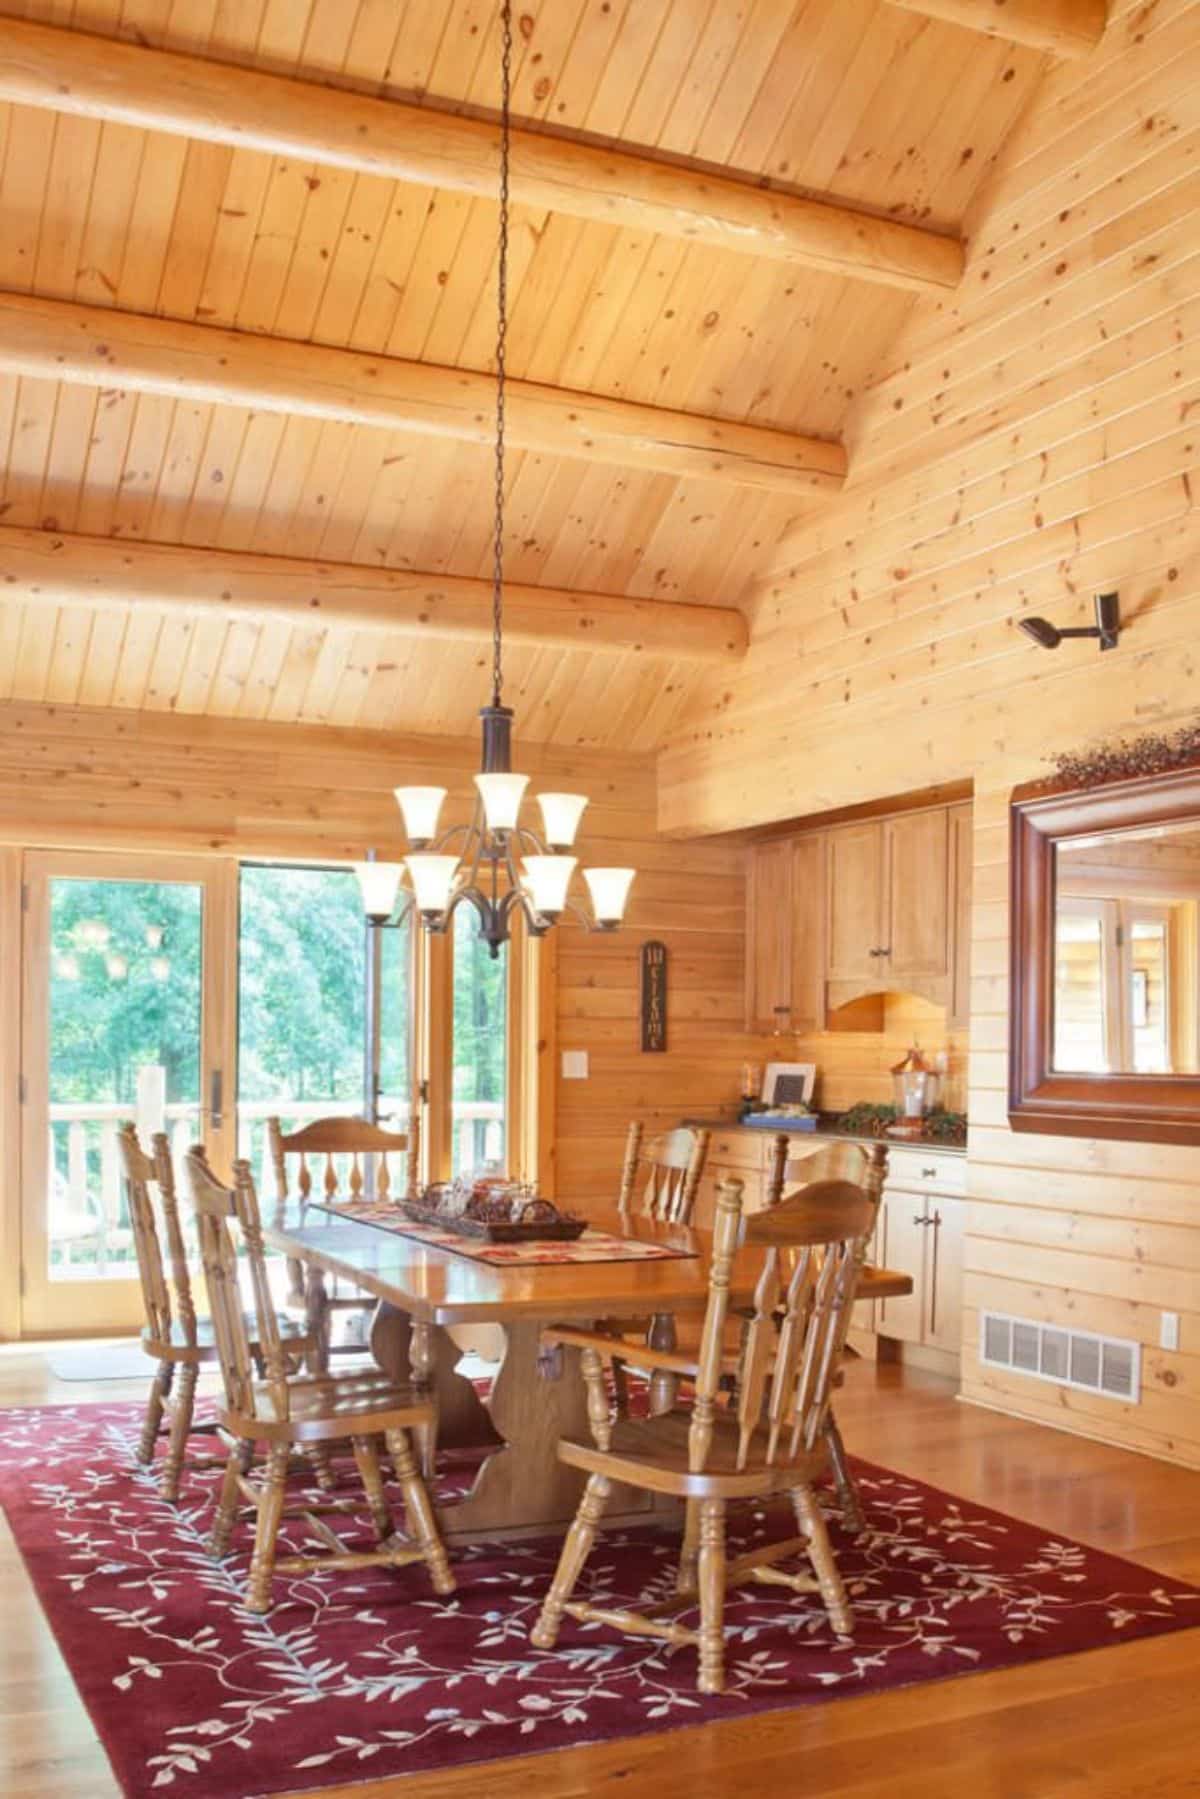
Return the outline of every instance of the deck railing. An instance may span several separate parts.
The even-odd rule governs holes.
[[[58,1271],[128,1272],[134,1256],[132,1235],[122,1186],[117,1134],[119,1124],[136,1113],[129,1103],[56,1103],[49,1105],[49,1235],[51,1267]],[[353,1101],[319,1098],[300,1101],[276,1099],[238,1103],[237,1116],[238,1155],[249,1160],[261,1195],[273,1198],[276,1183],[268,1157],[266,1119],[278,1114],[288,1130],[318,1118],[355,1112]],[[468,1168],[503,1159],[503,1102],[454,1102],[452,1110],[456,1166]],[[163,1109],[163,1123],[177,1168],[200,1133],[201,1109],[198,1103],[170,1102]],[[406,1100],[383,1098],[380,1112],[399,1130],[407,1113]]]

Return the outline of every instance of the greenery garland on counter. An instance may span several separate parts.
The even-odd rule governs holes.
[[[902,1117],[900,1109],[893,1105],[862,1102],[834,1116],[830,1122],[833,1130],[842,1134],[867,1137],[884,1137],[887,1133],[887,1127]],[[925,1116],[922,1140],[958,1147],[965,1146],[967,1139],[967,1116],[963,1113],[937,1107]]]

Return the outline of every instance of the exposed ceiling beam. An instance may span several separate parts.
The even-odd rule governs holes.
[[[984,34],[1068,59],[1087,55],[1098,46],[1106,26],[1106,0],[888,0],[893,6],[968,27]]]
[[[294,79],[8,18],[0,24],[0,99],[371,173],[400,181],[495,198],[498,184],[498,126],[422,106],[376,99]],[[951,289],[961,278],[964,250],[955,239],[830,203],[770,191],[753,181],[693,170],[626,151],[600,148],[533,131],[516,130],[513,137],[512,198],[520,204],[917,291]]]
[[[0,526],[0,591],[5,599],[48,607],[123,605],[260,622],[266,619],[287,620],[311,630],[315,625],[374,630],[430,641],[491,642],[491,583],[477,579],[59,533]],[[508,640],[548,648],[632,651],[672,661],[726,662],[745,653],[748,627],[739,611],[698,605],[512,584],[505,587],[505,633]]]
[[[494,438],[495,382],[490,375],[225,330],[24,295],[0,293],[0,370],[108,388],[122,388],[264,411],[336,420],[487,445]],[[802,496],[842,487],[847,459],[839,444],[511,379],[507,385],[506,436],[516,448],[621,465],[680,477],[699,477]]]

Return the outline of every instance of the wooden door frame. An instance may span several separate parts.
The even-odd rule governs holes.
[[[28,850],[23,853],[20,872],[21,938],[21,1002],[19,1012],[19,1062],[22,1098],[17,1136],[16,1228],[20,1247],[17,1334],[27,1337],[40,1283],[31,1277],[35,1261],[44,1255],[45,1237],[35,1218],[32,1186],[45,1175],[43,1126],[48,1103],[49,885],[54,878],[198,884],[202,892],[200,1090],[198,1095],[205,1143],[219,1166],[230,1166],[236,1149],[237,861],[231,858],[164,854],[159,851]],[[127,1281],[107,1283],[104,1295],[113,1305],[75,1308],[85,1313],[75,1330],[38,1317],[31,1328],[34,1335],[98,1334],[127,1325],[111,1321],[118,1312],[133,1320],[141,1319],[136,1274]],[[212,1078],[218,1072],[222,1082],[220,1118],[214,1125]],[[71,1284],[77,1300],[87,1283]]]

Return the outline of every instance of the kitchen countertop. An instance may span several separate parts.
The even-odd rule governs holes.
[[[820,1121],[815,1131],[790,1133],[800,1138],[815,1137],[827,1140],[839,1140],[870,1144],[881,1141],[890,1148],[919,1150],[930,1153],[966,1156],[968,1145],[945,1143],[927,1139],[909,1139],[854,1134],[838,1130]],[[683,1125],[719,1131],[746,1129],[757,1135],[769,1135],[768,1126],[744,1126],[738,1116],[688,1116],[681,1120]]]

